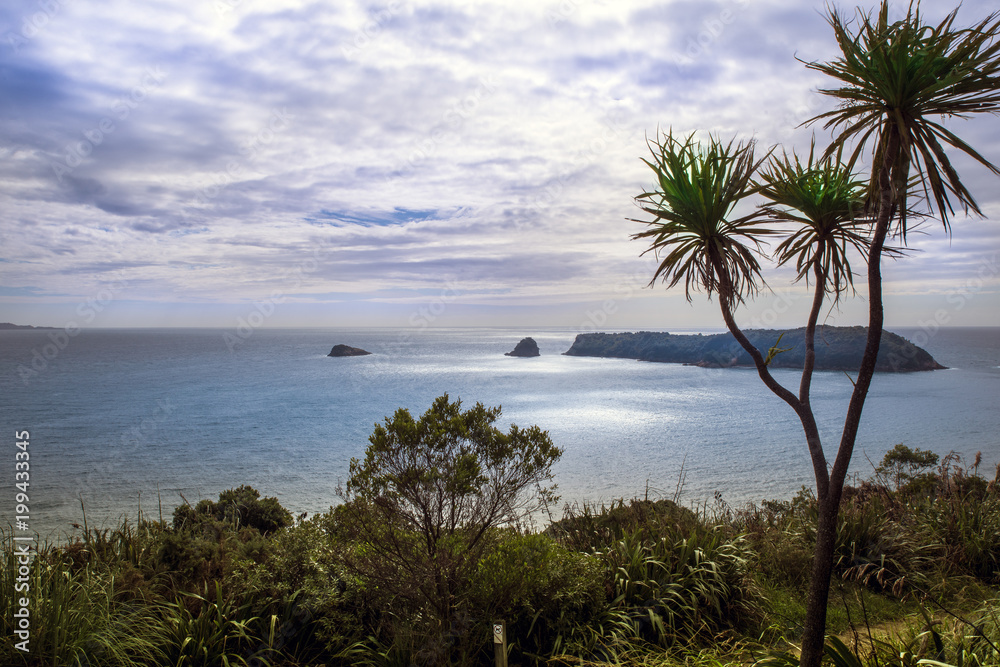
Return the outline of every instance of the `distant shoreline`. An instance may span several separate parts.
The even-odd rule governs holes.
[[[20,325],[4,322],[0,324],[0,330],[54,330],[59,328],[57,327],[24,325]]]

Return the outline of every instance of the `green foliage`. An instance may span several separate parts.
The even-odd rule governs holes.
[[[596,556],[570,551],[548,536],[541,534],[522,535],[511,532],[480,562],[473,580],[470,598],[472,608],[481,610],[483,617],[507,619],[509,637],[514,638],[512,661],[521,656],[542,656],[563,652],[579,633],[579,628],[587,625],[607,608],[603,565]]]
[[[156,664],[161,657],[159,631],[162,626],[154,609],[141,603],[123,601],[116,593],[117,583],[114,575],[96,564],[70,569],[58,550],[43,546],[27,567],[27,577],[18,582],[20,563],[17,558],[12,534],[5,531],[1,534],[3,568],[0,578],[0,628],[3,632],[3,641],[0,645],[0,663],[8,665],[113,665]],[[25,653],[14,648],[17,620],[14,615],[23,596],[28,600],[30,631],[29,652]]]
[[[699,637],[710,637],[743,625],[758,615],[748,574],[749,547],[742,538],[726,539],[720,529],[676,541],[665,539],[645,540],[633,534],[618,541],[601,554],[607,568],[614,581],[615,598],[613,604],[625,612],[635,625],[640,636],[649,641],[665,646]]]
[[[248,605],[238,606],[223,598],[222,587],[216,582],[213,598],[187,593],[170,602],[161,605],[165,623],[166,664],[176,667],[206,667],[242,665],[249,665],[245,656],[254,651],[261,652],[273,648],[277,640],[277,618],[273,616],[264,624],[267,629],[266,635],[262,637],[254,633],[254,629],[262,619],[253,615]],[[258,656],[257,661],[261,664],[269,664]]]
[[[890,137],[899,142],[898,156],[888,165],[891,175],[894,208],[901,212],[900,231],[905,239],[907,227],[906,213],[910,189],[910,169],[915,167],[928,204],[948,229],[954,199],[966,211],[982,212],[954,169],[941,144],[953,146],[999,175],[1000,170],[933,117],[964,116],[975,113],[996,113],[1000,107],[1000,14],[993,14],[969,29],[955,29],[956,8],[935,27],[923,23],[918,3],[911,3],[903,20],[889,22],[889,0],[882,0],[876,18],[859,10],[856,23],[834,8],[829,19],[843,56],[829,63],[810,63],[806,66],[835,78],[842,87],[819,90],[839,102],[837,109],[817,115],[812,121],[826,120],[826,127],[842,129],[826,153],[835,153],[852,141],[855,146],[852,165],[874,138],[870,193],[875,198],[882,191],[879,182]]]
[[[927,482],[935,482],[935,477],[930,470],[939,463],[939,456],[930,450],[912,449],[900,442],[887,452],[875,470],[877,478],[884,483],[891,482],[897,491],[903,490],[904,486],[908,492],[912,492],[919,488],[927,486]]]
[[[669,131],[649,144],[652,160],[642,160],[654,171],[657,181],[655,189],[642,193],[635,198],[641,209],[655,218],[650,221],[636,220],[649,226],[648,230],[632,235],[633,239],[651,239],[650,251],[663,256],[650,284],[661,278],[670,288],[684,280],[686,296],[690,302],[692,291],[705,290],[709,296],[716,291],[726,303],[733,304],[757,292],[761,283],[760,266],[755,254],[763,238],[775,232],[761,226],[765,216],[758,212],[730,219],[734,209],[741,201],[758,191],[750,179],[766,157],[757,161],[754,156],[755,144],[731,141],[727,144],[711,136],[705,144],[695,140],[693,133],[679,140]]]
[[[372,506],[357,501],[267,535],[205,514],[180,529],[142,521],[105,530],[90,529],[59,548],[43,546],[30,568],[32,653],[26,656],[12,647],[16,560],[10,533],[3,533],[0,664],[23,665],[276,665],[470,665],[491,663],[489,621],[507,621],[511,664],[603,664],[694,665],[747,664],[741,646],[750,643],[776,648],[799,639],[805,614],[804,595],[816,522],[815,498],[806,488],[795,497],[707,515],[666,500],[621,500],[604,507],[575,507],[541,534],[494,526],[485,532],[479,553],[454,589],[450,623],[442,628],[429,605],[401,597],[378,573],[357,570],[358,553],[379,554],[357,525],[355,513]],[[939,664],[983,667],[997,663],[996,645],[1000,642],[996,558],[1000,550],[1000,485],[981,478],[979,457],[970,466],[951,453],[929,468],[936,454],[896,447],[883,460],[888,465],[918,463],[912,474],[930,476],[920,493],[875,480],[847,488],[837,534],[837,581],[829,612],[829,631],[846,633],[826,644],[829,664],[904,667]],[[915,616],[917,599],[926,605],[949,605],[955,616]],[[893,623],[891,634],[874,630],[887,620]],[[872,636],[857,624],[872,624]]]
[[[651,539],[663,536],[682,537],[704,529],[701,519],[695,512],[668,499],[650,500],[633,499],[626,503],[623,498],[606,506],[596,507],[586,504],[581,507],[567,507],[564,518],[551,524],[545,532],[573,550],[586,552],[599,551],[605,547],[636,533],[643,539]]]
[[[926,539],[935,541],[942,546],[944,564],[948,566],[952,573],[969,576],[991,583],[1000,583],[1000,496],[995,488],[989,492],[962,492],[962,486],[973,486],[967,483],[950,485],[950,491],[914,504],[920,507],[919,526],[925,530]],[[961,480],[966,475],[958,475]]]
[[[774,156],[760,174],[761,194],[770,201],[762,208],[775,220],[797,223],[796,229],[777,246],[776,253],[779,266],[794,260],[797,271],[796,280],[810,279],[810,271],[815,272],[821,285],[838,299],[843,291],[853,286],[853,276],[847,250],[852,249],[865,256],[868,249],[868,228],[873,220],[865,214],[865,184],[857,179],[848,167],[842,164],[840,154],[817,158],[813,141],[805,164],[793,151],[791,158],[786,152],[780,158]]]
[[[505,434],[493,425],[500,416],[500,408],[485,408],[481,403],[463,412],[460,401],[450,402],[447,394],[437,398],[418,421],[405,408],[375,427],[363,461],[352,459],[343,504],[336,512],[341,531],[355,543],[345,554],[345,565],[390,612],[380,616],[388,636],[415,642],[415,652],[436,657],[466,655],[486,643],[486,619],[473,619],[469,604],[469,588],[480,561],[498,540],[497,528],[524,523],[535,510],[554,500],[551,467],[562,453],[537,425],[524,430],[513,424]]]
[[[292,515],[273,497],[261,498],[258,490],[246,485],[220,492],[218,503],[203,498],[194,508],[187,504],[178,507],[173,513],[173,525],[175,529],[193,529],[204,526],[210,518],[233,529],[246,528],[255,529],[264,535],[292,524]]]
[[[997,600],[991,600],[976,612],[971,620],[954,618],[948,623],[932,617],[922,608],[916,625],[911,624],[895,635],[872,634],[869,627],[867,637],[862,638],[855,635],[854,641],[846,642],[838,636],[827,636],[824,648],[828,663],[834,667],[985,667],[999,664],[1000,656],[1000,607]],[[787,651],[771,651],[767,656],[753,663],[761,667],[796,667],[800,664],[795,654]]]
[[[612,658],[639,640],[666,647],[681,646],[694,639],[716,638],[728,631],[752,625],[760,620],[757,587],[750,581],[749,566],[754,554],[745,539],[709,522],[696,513],[669,500],[617,502],[597,510],[589,506],[568,513],[546,531],[572,548],[598,555],[604,567],[609,607],[568,637],[564,650],[583,656]]]

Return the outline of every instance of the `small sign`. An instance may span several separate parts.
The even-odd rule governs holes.
[[[503,644],[503,624],[493,624],[493,628],[494,644]]]

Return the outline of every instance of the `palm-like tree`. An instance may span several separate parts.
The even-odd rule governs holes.
[[[761,226],[768,218],[757,210],[740,217],[731,217],[737,204],[757,191],[752,181],[753,175],[767,157],[755,161],[755,142],[724,143],[718,138],[710,137],[705,147],[690,134],[682,140],[669,131],[653,141],[647,141],[653,160],[643,160],[656,173],[657,189],[636,196],[640,208],[654,217],[647,230],[633,235],[634,239],[653,239],[648,251],[662,257],[650,284],[662,279],[670,288],[684,280],[686,298],[690,301],[692,292],[704,289],[709,296],[718,292],[721,302],[733,306],[758,292],[763,283],[756,254],[764,237],[774,232]]]
[[[853,273],[850,263],[850,251],[855,251],[866,258],[872,219],[866,212],[866,183],[860,181],[842,161],[840,154],[816,158],[814,141],[804,164],[795,153],[773,158],[760,175],[760,193],[770,201],[761,208],[775,220],[793,223],[797,226],[776,248],[775,255],[780,266],[794,261],[797,272],[796,281],[806,279],[807,285],[811,277],[837,301],[845,291],[853,288]]]
[[[923,24],[918,3],[911,3],[904,19],[889,23],[887,0],[882,1],[877,19],[859,12],[857,33],[851,31],[852,20],[833,10],[829,19],[843,56],[829,63],[807,63],[807,67],[836,78],[842,86],[819,91],[840,101],[839,108],[812,117],[808,122],[825,121],[825,127],[840,131],[827,150],[827,155],[842,150],[851,141],[856,142],[851,164],[869,148],[873,149],[869,205],[888,221],[896,214],[897,230],[905,239],[909,175],[914,168],[930,208],[948,229],[956,204],[966,212],[981,214],[979,207],[953,167],[943,145],[948,145],[964,152],[1000,176],[1000,170],[935,118],[964,117],[976,113],[996,113],[1000,106],[1000,13],[992,14],[977,25],[963,29],[954,28],[957,8],[935,27]]]
[[[994,13],[971,28],[959,29],[954,26],[957,10],[950,13],[936,27],[923,24],[918,3],[911,3],[904,18],[890,23],[888,0],[882,0],[877,18],[859,11],[856,31],[852,31],[852,21],[835,10],[828,17],[843,55],[830,63],[810,63],[806,66],[835,78],[840,86],[819,91],[840,101],[838,108],[815,117],[808,122],[825,121],[825,127],[840,131],[825,153],[832,156],[854,141],[851,165],[867,150],[871,150],[872,166],[867,208],[875,218],[868,258],[869,322],[866,347],[845,420],[840,445],[830,474],[827,493],[818,488],[819,523],[801,658],[803,667],[821,664],[835,531],[841,495],[877,356],[883,328],[881,261],[888,233],[896,231],[905,242],[911,182],[919,182],[929,213],[938,215],[947,231],[956,207],[979,214],[980,209],[949,160],[944,145],[960,150],[1000,176],[1000,170],[946,127],[939,119],[1000,111],[1000,14]]]
[[[634,198],[642,210],[654,216],[653,220],[632,220],[648,225],[647,230],[633,235],[632,239],[653,239],[645,253],[652,252],[661,260],[649,285],[660,279],[670,288],[684,280],[686,298],[690,301],[692,292],[704,290],[709,297],[717,293],[724,321],[738,342],[753,358],[761,378],[768,387],[800,414],[807,431],[815,434],[818,447],[818,435],[812,415],[805,412],[794,394],[778,383],[769,373],[767,360],[746,337],[735,322],[734,309],[747,298],[758,293],[764,283],[758,257],[765,238],[777,232],[766,225],[769,221],[768,213],[757,209],[738,217],[734,215],[737,205],[760,190],[752,178],[771,153],[755,159],[756,142],[725,142],[712,136],[705,145],[695,139],[693,133],[680,140],[669,131],[656,141],[648,142],[653,160],[643,160],[656,174],[656,188]]]
[[[735,321],[734,308],[764,286],[758,258],[765,238],[778,233],[767,224],[777,219],[788,220],[798,217],[784,209],[761,207],[739,217],[734,215],[738,203],[762,191],[772,191],[775,207],[782,202],[777,188],[790,193],[793,187],[776,184],[782,171],[780,160],[765,176],[763,186],[753,179],[772,151],[759,160],[754,157],[755,144],[709,138],[706,146],[695,140],[693,134],[681,140],[669,132],[656,142],[648,142],[653,160],[644,160],[656,175],[656,188],[635,197],[642,210],[653,216],[653,220],[634,220],[649,227],[631,238],[653,240],[646,252],[653,252],[661,259],[650,284],[660,279],[670,288],[683,281],[689,302],[693,291],[705,290],[709,297],[716,293],[726,326],[752,359],[764,384],[796,412],[802,425],[818,477],[827,473],[819,433],[809,402],[809,390],[814,362],[814,340],[807,340],[806,362],[798,396],[775,380],[768,369],[773,353],[766,357],[748,339]],[[844,244],[863,244],[863,240],[846,234],[854,226],[821,208],[832,202],[843,208],[843,203],[820,188],[816,195],[799,192],[800,201],[813,196],[818,226],[834,219],[832,232],[820,232],[826,244],[837,249]],[[838,261],[835,267],[821,263],[842,255],[835,249],[801,261],[817,268],[817,295],[806,338],[815,338],[815,321],[831,275],[842,276],[846,261]],[[810,239],[809,233],[784,243],[790,259],[802,243]],[[811,158],[808,172],[801,185],[813,177]]]
[[[802,666],[818,667],[822,660],[835,533],[842,491],[878,353],[883,326],[881,260],[891,231],[905,240],[911,199],[921,193],[929,214],[937,214],[947,231],[956,209],[982,214],[952,165],[943,146],[959,149],[1000,176],[1000,170],[934,118],[1000,112],[1000,14],[994,14],[969,29],[954,28],[955,11],[936,26],[923,25],[917,4],[911,4],[904,19],[889,23],[888,0],[882,0],[877,18],[859,12],[856,32],[852,32],[852,21],[834,10],[829,17],[843,56],[830,63],[806,63],[840,81],[840,87],[820,91],[841,101],[839,108],[812,118],[839,132],[821,160],[775,159],[756,184],[752,177],[763,161],[753,161],[753,144],[724,144],[713,139],[705,149],[690,136],[682,142],[670,134],[650,145],[654,158],[646,162],[657,174],[657,188],[636,198],[642,210],[654,216],[647,229],[632,238],[653,240],[649,250],[663,256],[652,282],[659,278],[672,287],[683,280],[689,301],[694,290],[717,293],[726,325],[751,356],[764,383],[796,411],[802,423],[816,475],[819,517],[801,658]],[[779,263],[795,262],[799,278],[814,279],[814,298],[807,331],[812,330],[825,296],[836,299],[853,286],[848,251],[861,251],[867,260],[869,324],[865,350],[832,469],[828,469],[808,400],[812,365],[809,347],[798,396],[774,381],[767,369],[768,362],[735,325],[733,309],[764,284],[755,254],[775,229],[766,226],[765,215],[803,225],[778,247]],[[756,192],[766,195],[772,202],[756,212],[730,220],[735,205]],[[871,150],[872,172],[867,188],[850,174],[865,150]],[[846,166],[840,163],[845,147],[853,143],[853,152]]]

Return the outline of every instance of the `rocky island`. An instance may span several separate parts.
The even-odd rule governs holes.
[[[345,357],[370,355],[371,353],[362,349],[342,344],[338,344],[333,347],[331,351],[327,356],[332,357]]]
[[[683,335],[660,332],[638,332],[634,333],[595,333],[579,334],[566,355],[633,359],[713,367],[753,366],[752,360],[730,333],[706,335]],[[816,370],[856,371],[859,367],[866,341],[867,327],[819,326],[816,335]],[[907,372],[945,369],[929,353],[896,334],[884,330],[875,371],[886,372]],[[769,366],[776,368],[802,368],[805,353],[804,328],[787,330],[762,329],[745,331],[747,338],[766,356],[770,347],[791,348],[776,355]]]
[[[515,347],[513,351],[505,353],[505,356],[518,357],[535,357],[540,356],[540,352],[536,342],[532,337],[525,337]]]

